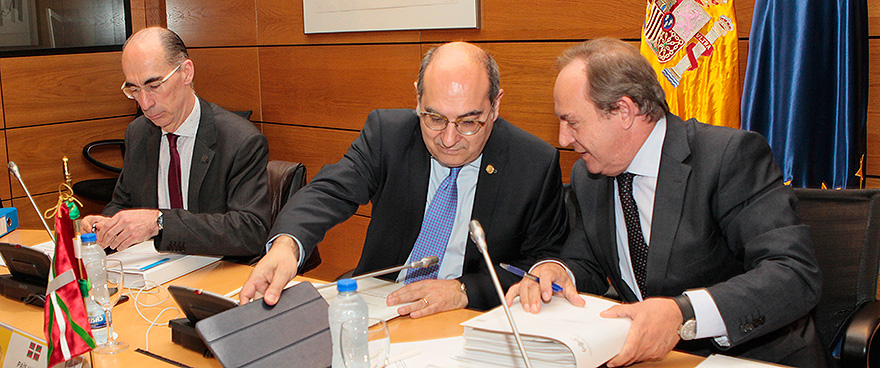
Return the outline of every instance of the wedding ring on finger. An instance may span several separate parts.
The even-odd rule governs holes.
[[[425,298],[424,298],[421,300],[425,303],[425,307],[426,309],[429,305],[429,303],[427,299]]]

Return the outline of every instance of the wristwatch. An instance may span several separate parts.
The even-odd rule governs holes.
[[[679,335],[682,340],[693,340],[696,335],[696,323],[694,310],[690,300],[687,295],[683,294],[672,297],[681,311],[683,317],[683,321],[678,330]]]
[[[160,211],[160,213],[158,217],[156,218],[156,222],[159,232],[161,232],[164,228],[164,223],[163,212]]]

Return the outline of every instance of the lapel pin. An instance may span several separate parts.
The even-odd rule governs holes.
[[[201,161],[203,163],[207,163],[208,161],[208,156],[204,155],[206,156],[202,156]]]
[[[491,175],[492,173],[493,175],[496,171],[495,167],[493,165],[489,164],[486,168],[486,172]]]

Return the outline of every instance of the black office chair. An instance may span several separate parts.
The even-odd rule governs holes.
[[[113,192],[118,178],[118,174],[122,172],[122,168],[113,166],[97,160],[92,153],[93,150],[113,149],[117,149],[123,157],[125,148],[123,139],[109,139],[90,142],[83,147],[82,153],[84,158],[90,163],[104,170],[117,174],[115,177],[83,180],[75,183],[72,188],[77,196],[105,204],[111,202]]]
[[[271,220],[273,224],[281,210],[289,198],[306,184],[306,168],[303,164],[284,161],[273,160],[268,163],[267,167],[269,186],[269,197],[271,209]],[[313,269],[320,265],[322,261],[318,250],[316,247],[311,255],[304,263],[300,269],[299,273],[304,273]]]
[[[872,344],[880,322],[880,302],[876,300],[878,272],[880,268],[880,190],[829,190],[796,188],[795,193],[799,200],[797,211],[805,224],[809,225],[817,259],[823,276],[822,296],[819,303],[813,312],[821,342],[825,346],[830,367],[857,367],[880,366],[880,349]],[[839,358],[832,357],[832,352],[839,347]]]

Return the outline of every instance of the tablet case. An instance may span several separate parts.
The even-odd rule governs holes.
[[[206,344],[224,367],[283,367],[287,366],[306,367],[331,367],[331,342],[328,318],[328,304],[310,283],[304,282],[284,290],[275,306],[268,306],[260,299],[245,305],[234,308],[199,321],[196,325],[196,329]]]
[[[51,259],[42,252],[30,247],[8,243],[0,243],[0,254],[11,274],[0,275],[0,295],[32,305],[43,307],[45,300],[46,286],[48,282],[48,274],[51,267]]]
[[[224,311],[237,307],[239,303],[220,295],[199,289],[170,284],[167,289],[186,317],[170,320],[168,324],[172,332],[172,342],[199,353],[206,357],[214,357],[195,329],[195,324],[199,321]]]

